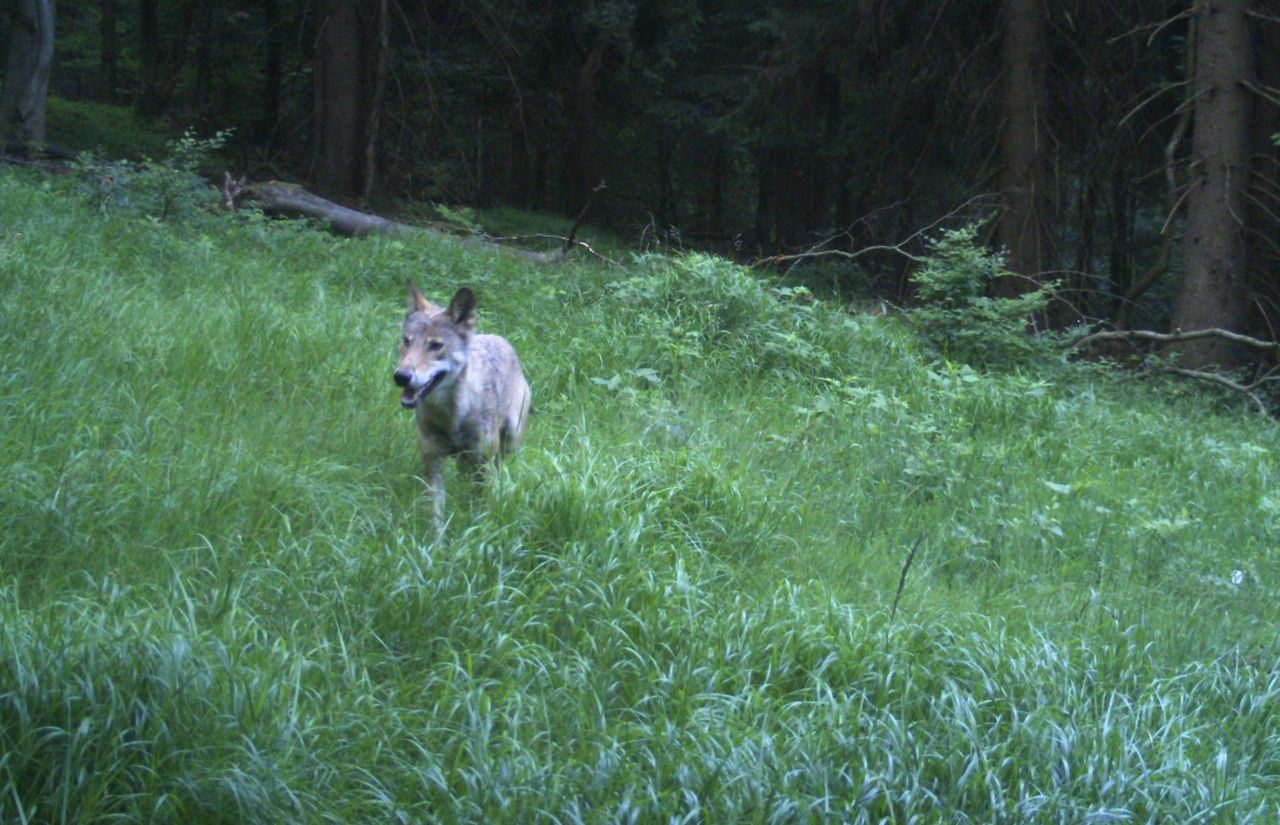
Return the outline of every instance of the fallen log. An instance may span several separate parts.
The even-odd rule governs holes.
[[[378,235],[397,236],[428,234],[442,237],[448,234],[432,228],[405,223],[349,208],[320,197],[299,186],[278,181],[269,181],[246,185],[236,184],[237,192],[230,196],[224,186],[224,198],[229,204],[238,201],[240,197],[251,199],[266,212],[312,218],[326,224],[333,231],[343,235],[356,236]],[[542,264],[555,263],[565,257],[565,248],[542,252],[516,249],[498,244],[481,236],[465,236],[460,239],[464,244],[518,257],[531,263]],[[232,180],[228,174],[228,187]]]
[[[410,225],[346,207],[320,197],[299,186],[278,181],[269,181],[243,186],[243,195],[255,201],[264,211],[288,215],[312,218],[327,224],[333,231],[343,235],[364,236],[371,234],[402,235],[417,232],[434,232],[435,230]]]

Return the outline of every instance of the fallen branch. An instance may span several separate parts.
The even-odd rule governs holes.
[[[901,572],[896,594],[892,604],[890,616],[891,621],[896,615],[899,603],[904,591],[908,573],[911,567],[923,540],[923,536],[917,539],[917,540],[908,554]]]
[[[1160,333],[1147,330],[1120,330],[1097,332],[1067,343],[1067,350],[1073,350],[1103,342],[1126,341],[1146,341],[1156,344],[1170,344],[1212,337],[1224,339],[1260,350],[1274,352],[1280,351],[1280,342],[1264,340],[1218,328],[1213,328],[1186,332]],[[1251,382],[1240,381],[1221,373],[1142,361],[1139,365],[1139,372],[1170,374],[1216,384],[1247,396],[1261,413],[1268,414],[1268,408],[1262,397],[1255,392],[1261,386],[1280,381],[1280,377],[1273,368]]]
[[[531,240],[546,240],[559,242],[566,252],[572,248],[580,249],[595,258],[617,269],[626,270],[624,265],[598,252],[590,245],[584,241],[575,239],[570,236],[564,236],[541,233],[506,236],[488,236],[490,241],[501,244],[510,243],[521,243]]]
[[[1263,340],[1217,328],[1185,332],[1161,333],[1145,330],[1125,330],[1105,331],[1091,334],[1071,342],[1070,347],[1074,349],[1104,341],[1141,339],[1159,343],[1176,343],[1210,337],[1219,337],[1237,343],[1265,350],[1280,350],[1280,342]]]
[[[1175,367],[1164,367],[1158,371],[1214,383],[1245,395],[1252,401],[1260,413],[1267,416],[1268,410],[1262,399],[1253,391],[1257,386],[1270,380],[1266,378],[1247,384],[1240,383],[1220,374],[1205,371]]]
[[[588,197],[586,202],[576,217],[564,242],[562,249],[563,253],[567,253],[574,242],[578,228],[590,207],[597,193],[607,188],[604,179],[593,189]]]

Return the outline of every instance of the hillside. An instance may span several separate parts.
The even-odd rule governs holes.
[[[709,256],[653,253],[537,268],[446,240],[342,240],[290,223],[209,214],[162,223],[91,203],[69,183],[0,170],[0,821],[402,822],[801,822],[1271,822],[1280,820],[1280,689],[1277,428],[1239,403],[1064,362],[989,374],[936,357],[896,318],[857,315]],[[479,294],[479,326],[514,342],[534,392],[534,413],[523,449],[479,499],[450,471],[447,543],[435,543],[408,416],[390,379],[408,275],[438,301],[465,283]]]

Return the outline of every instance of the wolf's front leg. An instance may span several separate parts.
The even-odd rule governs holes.
[[[444,533],[444,520],[445,490],[443,474],[443,459],[433,456],[424,456],[424,479],[427,494],[432,500],[433,521],[437,532],[437,539],[443,539]]]
[[[473,449],[458,454],[457,459],[461,474],[471,479],[474,494],[479,495],[484,491],[494,472],[499,453],[499,439],[496,430],[485,435]]]

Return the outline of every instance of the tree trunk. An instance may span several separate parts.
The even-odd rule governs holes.
[[[1008,251],[1007,268],[1018,277],[1003,279],[996,287],[1000,295],[1012,297],[1035,288],[1033,277],[1050,268],[1047,231],[1049,200],[1047,165],[1048,148],[1045,124],[1047,95],[1044,38],[1046,24],[1043,0],[1003,0],[1005,30],[1003,43],[1005,123],[1001,141],[1002,164],[1000,184],[1005,204],[999,227],[1000,242]]]
[[[776,177],[775,160],[776,148],[770,147],[757,150],[755,154],[756,189],[755,222],[755,240],[758,254],[762,256],[774,254],[777,244],[776,221]]]
[[[213,101],[213,80],[215,68],[214,44],[218,40],[215,24],[215,11],[212,0],[198,0],[196,13],[198,20],[195,42],[196,97],[198,110],[203,109],[202,114],[208,117]]]
[[[24,143],[42,143],[45,138],[45,115],[54,40],[54,0],[17,0],[11,18],[8,47],[8,57],[3,93],[0,97],[0,137],[17,140]]]
[[[1280,130],[1280,107],[1273,101],[1255,97],[1251,142],[1254,176],[1251,182],[1253,190],[1247,219],[1250,230],[1247,237],[1250,307],[1249,328],[1253,330],[1276,329],[1278,320],[1274,311],[1280,304],[1280,281],[1274,275],[1280,271],[1280,247],[1275,242],[1280,235],[1280,218],[1275,211],[1276,202],[1268,187],[1264,170],[1270,170],[1270,177],[1274,181],[1275,170],[1280,169],[1280,149],[1272,139]],[[1273,89],[1280,85],[1280,56],[1275,49],[1257,47],[1255,51],[1256,69],[1259,87]],[[1280,4],[1272,0],[1257,6],[1258,11],[1274,16]]]
[[[1110,213],[1109,274],[1116,294],[1122,299],[1130,289],[1134,279],[1133,238],[1133,222],[1134,200],[1131,186],[1132,172],[1124,162],[1116,162],[1112,169],[1109,183]],[[1117,326],[1126,327],[1131,309],[1122,303],[1118,309]]]
[[[656,140],[656,168],[659,188],[658,201],[659,221],[664,229],[679,228],[679,220],[675,203],[674,186],[672,179],[672,137],[665,131],[658,134]]]
[[[99,94],[102,100],[109,103],[114,102],[117,93],[118,81],[118,72],[117,11],[116,0],[100,0],[99,41],[99,49],[100,83]]]
[[[1175,332],[1215,328],[1242,332],[1248,317],[1246,220],[1249,205],[1246,196],[1251,167],[1251,122],[1253,102],[1245,85],[1253,81],[1256,69],[1247,16],[1249,0],[1209,0],[1197,12],[1195,91],[1195,116],[1185,232],[1182,249],[1182,276],[1175,300],[1171,325]],[[1196,369],[1211,365],[1230,367],[1240,364],[1241,352],[1229,341],[1206,338],[1179,345],[1182,366]]]
[[[270,147],[280,118],[281,98],[281,90],[283,83],[283,55],[285,47],[284,34],[280,17],[279,0],[261,0],[262,10],[266,32],[265,41],[264,72],[261,85],[263,106],[257,130],[264,145]]]
[[[527,136],[524,125],[517,112],[513,111],[510,118],[510,182],[506,197],[524,209],[533,209],[531,162]]]
[[[324,0],[315,52],[312,163],[312,178],[321,191],[355,196],[361,192],[361,143],[365,110],[362,92],[363,58],[360,15],[356,0]]]
[[[160,31],[159,9],[156,0],[139,0],[141,87],[134,107],[141,114],[148,117],[160,116],[167,110],[175,95],[188,57],[191,34],[196,18],[197,0],[188,0],[181,4],[176,25],[162,37]]]
[[[138,0],[140,86],[136,107],[139,112],[145,112],[149,107],[149,98],[151,90],[158,84],[160,60],[159,24],[157,0]]]
[[[372,91],[367,104],[367,124],[365,138],[365,151],[361,195],[361,202],[368,204],[372,198],[377,178],[379,155],[380,125],[389,53],[389,17],[388,0],[379,0],[377,24],[377,52]]]
[[[572,89],[572,118],[561,170],[560,210],[571,215],[583,206],[599,176],[594,173],[595,99],[600,71],[607,42],[607,33],[601,29],[577,74]]]
[[[710,191],[707,221],[708,232],[715,238],[719,238],[724,232],[724,198],[727,162],[725,157],[726,151],[722,143],[717,139],[710,169],[709,187]]]

